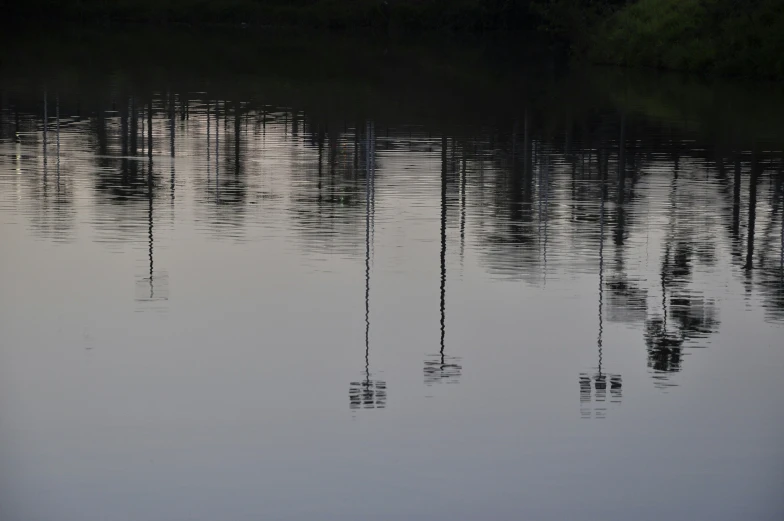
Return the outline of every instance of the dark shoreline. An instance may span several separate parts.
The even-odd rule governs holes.
[[[155,31],[193,31],[226,35],[237,33],[286,36],[294,38],[353,37],[376,41],[433,42],[504,46],[517,53],[534,45],[552,54],[571,57],[574,62],[681,71],[700,74],[765,79],[784,79],[784,5],[774,0],[750,0],[741,6],[731,0],[513,0],[153,0],[29,0],[6,7],[1,25],[12,33],[42,30],[61,30],[64,26],[84,30],[120,30],[144,28]]]

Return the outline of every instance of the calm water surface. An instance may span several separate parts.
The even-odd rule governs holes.
[[[690,79],[510,66],[395,49],[354,50],[335,66],[296,56],[241,69],[164,61],[145,69],[126,58],[5,60],[0,78],[0,518],[5,521],[225,520],[600,520],[778,520],[784,518],[784,126],[782,92],[765,85],[704,84]]]

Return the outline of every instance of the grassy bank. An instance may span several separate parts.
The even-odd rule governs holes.
[[[638,0],[598,22],[581,43],[579,51],[592,62],[630,66],[642,66],[668,69],[762,77],[784,78],[784,3],[779,0]]]

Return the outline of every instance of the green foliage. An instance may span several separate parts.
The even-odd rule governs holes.
[[[589,40],[582,50],[589,59],[596,62],[672,69],[772,77],[784,77],[784,3],[774,0],[750,0],[741,2],[734,0],[640,0],[620,10],[595,27]]]

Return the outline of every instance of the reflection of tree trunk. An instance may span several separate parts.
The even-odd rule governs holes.
[[[234,170],[235,176],[238,176],[240,172],[240,138],[241,110],[240,102],[235,100],[234,135],[235,133],[234,145],[234,149],[235,161]]]
[[[620,207],[624,202],[625,182],[625,115],[621,115],[619,144],[618,167],[618,201]]]
[[[533,162],[532,157],[532,139],[530,135],[528,110],[526,110],[524,117],[524,147],[523,170],[523,189],[524,195],[523,200],[527,203],[531,202],[532,186],[532,166]]]
[[[732,232],[732,236],[735,241],[739,240],[740,226],[740,205],[741,183],[741,164],[739,155],[736,155],[734,163],[733,194]]]
[[[135,156],[138,149],[138,120],[136,110],[135,101],[132,97],[129,103],[129,110],[128,119],[130,128],[129,133],[129,146],[128,155]]]
[[[781,203],[781,216],[782,214],[781,233],[780,268],[780,276],[784,284],[784,158],[783,158],[780,165],[776,189],[779,196],[779,200]]]
[[[748,270],[752,269],[753,265],[754,241],[756,214],[757,192],[757,184],[759,173],[759,167],[756,152],[752,157],[750,182],[749,185],[749,203],[748,218],[747,241],[747,249],[746,262],[744,268]]]
[[[128,108],[127,103],[123,102],[120,109],[120,115],[121,147],[121,152],[122,156],[121,163],[121,167],[123,183],[127,183],[128,179],[128,151],[129,147],[128,142]]]
[[[325,135],[323,129],[319,127],[318,134],[318,167],[317,173],[318,177],[317,186],[318,194],[319,212],[320,210],[320,204],[322,201],[322,189],[323,167],[323,154]]]
[[[460,232],[460,257],[461,265],[462,267],[464,252],[465,231],[466,219],[466,171],[467,155],[464,148],[462,156],[462,163],[460,185]]]

